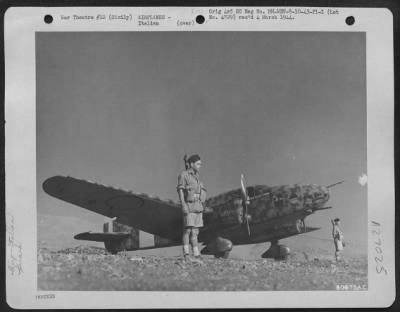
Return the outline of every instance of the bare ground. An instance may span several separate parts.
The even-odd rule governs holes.
[[[108,254],[103,248],[91,247],[77,247],[58,251],[53,251],[43,248],[38,251],[38,290],[110,290],[147,291],[151,290],[162,291],[183,291],[187,290],[196,291],[266,290],[336,290],[338,285],[349,285],[356,290],[367,289],[367,257],[346,258],[343,262],[336,263],[329,259],[321,257],[310,256],[304,253],[294,253],[286,261],[277,261],[270,259],[247,260],[239,259],[216,259],[211,256],[203,256],[202,263],[184,261],[181,256],[167,257],[147,255],[141,257],[129,252],[116,255]]]

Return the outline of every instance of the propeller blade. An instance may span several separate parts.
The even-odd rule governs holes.
[[[247,215],[248,209],[249,199],[246,188],[244,184],[244,176],[245,175],[241,174],[241,185],[242,197],[243,215],[244,221],[246,224],[248,234],[250,237],[250,227],[249,223],[248,214]]]
[[[245,217],[247,213],[247,208],[248,198],[247,191],[244,184],[244,176],[245,175],[241,174],[241,179],[240,184],[241,182],[242,199],[242,204],[244,209],[243,213]]]
[[[247,200],[248,198],[247,191],[244,185],[244,176],[245,175],[241,174],[241,188],[243,197]]]

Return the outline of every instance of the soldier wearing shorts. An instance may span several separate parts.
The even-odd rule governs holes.
[[[337,218],[333,220],[331,220],[333,227],[332,234],[334,242],[335,248],[335,258],[337,262],[340,261],[341,261],[341,254],[345,244],[344,245],[343,238],[343,234],[339,227],[340,225],[340,220],[341,219]]]
[[[178,179],[177,192],[178,190],[179,197],[181,204],[183,216],[183,234],[182,239],[183,247],[183,251],[185,259],[189,259],[190,251],[189,243],[192,245],[193,255],[196,258],[200,258],[200,254],[198,244],[198,240],[199,228],[203,226],[203,213],[204,209],[203,205],[206,198],[206,191],[203,185],[199,179],[199,171],[201,167],[201,161],[199,155],[192,155],[187,161],[188,165],[188,169],[181,173]]]

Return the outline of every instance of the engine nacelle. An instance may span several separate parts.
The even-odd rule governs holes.
[[[297,233],[304,233],[306,231],[306,227],[304,219],[297,219],[295,225],[296,225],[296,229]]]
[[[231,240],[220,237],[216,237],[215,239],[207,243],[206,247],[201,250],[201,254],[211,254],[213,255],[220,254],[231,251],[233,246]]]
[[[260,256],[263,258],[271,258],[279,260],[283,260],[285,259],[289,256],[290,252],[290,250],[287,246],[283,245],[275,244],[271,244],[270,248]]]

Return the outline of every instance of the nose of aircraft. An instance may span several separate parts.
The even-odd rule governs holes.
[[[328,201],[330,197],[330,193],[329,189],[324,186],[322,186],[322,189],[325,201]]]
[[[329,189],[324,186],[315,186],[313,191],[314,195],[314,200],[318,205],[326,203],[329,199],[330,198],[330,194]]]

